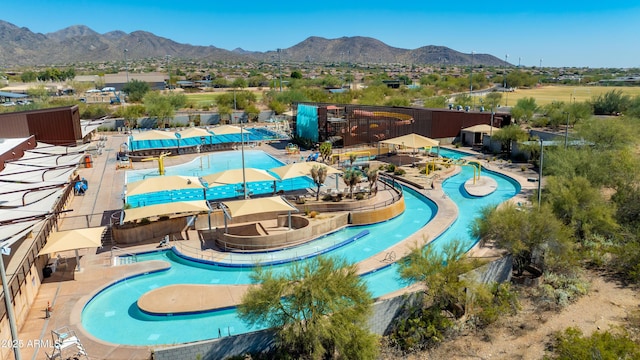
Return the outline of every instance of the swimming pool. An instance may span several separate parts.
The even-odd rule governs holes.
[[[189,162],[182,164],[165,168],[165,175],[177,175],[201,177],[226,170],[242,168],[242,151],[229,151],[217,152],[201,156]],[[157,192],[130,196],[126,197],[126,201],[132,208],[170,202],[198,200],[203,200],[205,193],[202,189],[183,189],[179,190]],[[275,182],[275,192],[273,181],[247,182],[248,192],[258,195],[273,193],[281,190],[288,191],[315,188],[313,180],[308,175]],[[245,167],[266,170],[287,165],[262,150],[244,150],[244,157]],[[242,183],[211,187],[206,190],[206,200],[216,200],[236,197],[243,194]],[[160,176],[157,169],[130,170],[125,173],[125,183],[130,183],[152,177]]]
[[[108,342],[131,345],[152,345],[190,342],[218,337],[218,328],[223,336],[258,330],[248,327],[238,319],[233,309],[191,315],[155,316],[142,313],[136,305],[136,300],[143,294],[153,289],[173,283],[190,283],[213,284],[238,284],[249,283],[250,268],[229,268],[193,262],[180,258],[169,251],[145,255],[150,259],[164,259],[172,264],[169,270],[128,279],[112,285],[95,296],[84,308],[82,314],[82,326],[94,336]],[[484,176],[492,177],[498,184],[497,190],[488,196],[480,198],[470,196],[464,189],[464,182],[473,175],[473,168],[463,167],[460,173],[446,180],[443,184],[444,193],[459,206],[460,211],[458,219],[430,245],[441,249],[452,240],[460,240],[470,248],[478,241],[470,236],[469,227],[484,206],[496,205],[517,194],[521,190],[515,181],[499,174],[488,171],[483,172]],[[401,216],[380,224],[372,225],[370,234],[353,243],[330,252],[345,257],[352,262],[356,262],[380,252],[389,247],[387,243],[374,248],[379,241],[400,241],[421,228],[433,215],[424,220],[425,214],[434,209],[427,200],[411,190],[405,189],[405,201],[409,202],[406,211]],[[399,278],[396,264],[362,276],[375,297],[401,289],[408,285]],[[128,328],[130,332],[113,331],[114,328]],[[285,269],[284,265],[272,267],[277,271]],[[414,211],[418,207],[424,207],[423,212]],[[355,231],[370,227],[359,226]],[[344,231],[354,231],[351,227]]]

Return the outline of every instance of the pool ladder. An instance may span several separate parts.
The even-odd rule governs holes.
[[[383,260],[381,261],[386,262],[392,263],[396,260],[396,256],[395,251],[389,251],[385,256]]]
[[[127,252],[123,249],[114,245],[111,249],[111,266],[114,266],[130,264],[137,262],[137,255],[132,253]]]

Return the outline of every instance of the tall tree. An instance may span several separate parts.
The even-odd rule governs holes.
[[[370,168],[366,173],[367,179],[369,183],[369,195],[371,195],[375,187],[375,191],[374,194],[376,194],[378,190],[377,186],[377,182],[379,174],[379,173],[378,169],[374,169]]]
[[[132,80],[123,86],[122,91],[127,94],[127,100],[130,102],[140,102],[144,97],[150,90],[150,87],[148,83],[136,79],[132,79]]]
[[[172,119],[175,114],[175,110],[170,101],[168,97],[162,95],[158,92],[154,91],[146,94],[143,100],[147,112],[149,116],[154,117],[158,119],[158,125],[163,128],[169,126],[169,120]]]
[[[522,141],[527,140],[528,136],[527,132],[522,129],[517,125],[513,124],[502,128],[499,130],[493,133],[493,140],[501,142],[503,149],[506,149],[510,157],[511,154],[512,146],[512,142],[516,141]]]
[[[527,123],[532,120],[534,115],[538,108],[534,97],[528,97],[530,98],[524,97],[526,98],[519,99],[516,104],[511,110],[512,115],[515,119],[520,120],[525,123]]]
[[[372,298],[362,278],[357,275],[357,266],[349,264],[343,259],[320,256],[304,262],[296,262],[284,272],[275,272],[258,266],[251,277],[255,285],[248,290],[238,308],[240,318],[251,326],[260,325],[276,329],[276,345],[279,358],[304,359],[342,358],[349,359],[374,359],[377,354],[377,338],[366,330],[366,320],[371,310]]]
[[[323,162],[326,162],[330,157],[332,153],[332,143],[330,142],[324,142],[319,146],[319,150],[321,157],[322,155]]]
[[[557,218],[574,230],[574,236],[581,241],[595,233],[607,236],[612,236],[619,226],[614,219],[615,209],[610,202],[606,201],[600,190],[592,186],[588,180],[583,177],[566,178],[562,177],[547,177],[546,181],[544,201],[550,204],[552,210]]]
[[[521,209],[508,202],[499,208],[485,208],[472,226],[472,234],[484,241],[494,241],[497,247],[508,250],[513,256],[516,273],[520,276],[524,271],[526,266],[532,263],[534,256],[541,254],[546,266],[559,269],[571,265],[573,247],[572,243],[571,230],[555,217],[550,208],[546,206],[530,209]]]
[[[310,173],[312,178],[314,182],[317,187],[316,198],[316,200],[319,200],[320,188],[324,183],[326,179],[327,175],[327,170],[326,166],[323,166],[315,165],[311,168]]]
[[[349,195],[352,199],[353,195],[353,188],[357,185],[360,180],[361,176],[361,172],[359,170],[352,168],[348,168],[350,169],[345,170],[343,174],[343,181],[345,184],[349,189]]]

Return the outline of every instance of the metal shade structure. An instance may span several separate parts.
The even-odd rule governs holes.
[[[281,180],[310,175],[313,166],[327,167],[327,175],[333,174],[342,173],[342,171],[322,163],[313,161],[305,162],[294,163],[271,169],[269,170],[279,176]]]
[[[210,128],[210,132],[211,132],[216,135],[241,134],[239,133],[243,132],[247,134],[250,134],[251,132],[244,130],[240,127],[231,125],[222,125],[216,127]]]
[[[413,133],[406,135],[386,140],[380,141],[382,143],[397,145],[403,146],[411,148],[416,149],[431,147],[437,147],[440,145],[439,141],[423,136]]]
[[[232,169],[219,172],[208,175],[202,177],[202,179],[208,183],[210,188],[211,187],[216,184],[234,184],[246,182],[267,181],[274,181],[279,179],[270,174],[265,170],[253,168],[246,168],[244,169]]]
[[[122,222],[129,222],[146,218],[184,214],[186,215],[211,211],[206,200],[195,200],[193,201],[174,202],[127,209],[124,210],[124,217]]]
[[[77,266],[77,270],[80,271],[80,265],[78,251],[80,249],[102,247],[101,237],[106,228],[104,227],[87,228],[56,232],[51,233],[45,246],[40,250],[39,255],[49,254],[66,251],[75,250]]]
[[[152,177],[127,184],[126,188],[127,192],[126,196],[130,196],[156,192],[189,189],[201,189],[205,187],[200,181],[198,177],[190,176],[185,176],[166,176]]]
[[[207,130],[205,129],[195,127],[191,127],[177,133],[178,134],[179,134],[182,139],[192,138],[197,137],[197,138],[204,137],[208,137],[213,136],[213,134]]]
[[[177,140],[174,132],[163,131],[157,130],[150,130],[131,134],[131,138],[135,141],[150,140]]]
[[[277,196],[275,197],[269,197],[223,202],[229,211],[231,217],[236,217],[240,216],[274,212],[292,212],[290,211],[298,212],[298,209],[290,204],[281,197]]]

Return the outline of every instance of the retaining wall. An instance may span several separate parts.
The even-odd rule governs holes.
[[[273,344],[273,333],[270,329],[251,333],[224,337],[224,332],[222,332],[223,337],[216,339],[189,344],[153,349],[153,360],[192,359],[196,359],[199,355],[202,360],[218,360],[237,355],[268,350]],[[369,330],[378,335],[386,335],[391,329],[392,322],[400,313],[405,305],[415,305],[415,301],[420,301],[420,293],[412,293],[378,301],[373,305],[372,314],[368,322]],[[507,256],[491,262],[471,272],[476,279],[485,283],[493,281],[502,281],[510,277],[512,266],[511,256]]]

